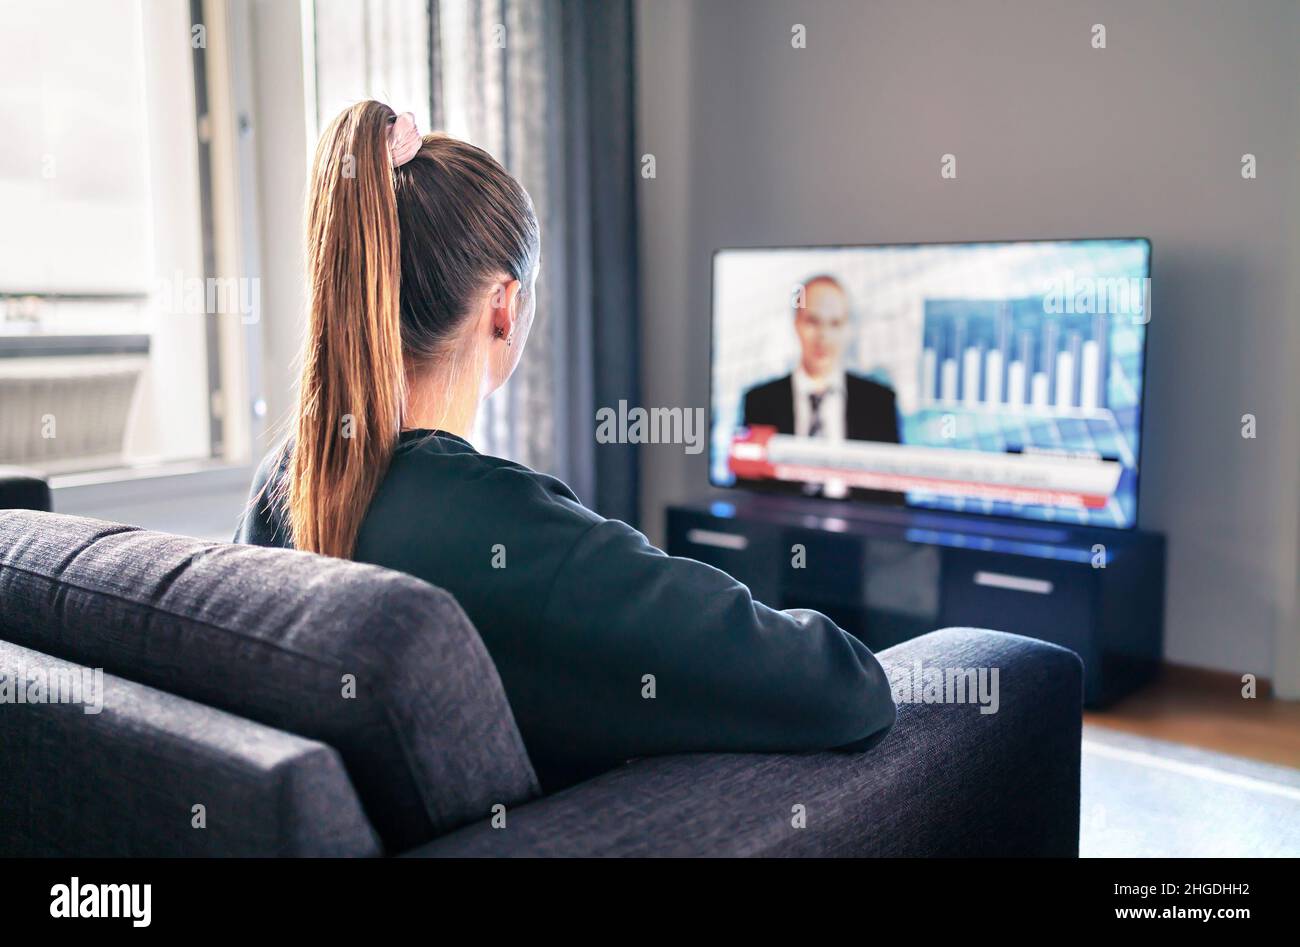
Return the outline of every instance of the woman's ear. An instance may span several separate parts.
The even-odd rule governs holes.
[[[497,339],[511,340],[518,320],[522,286],[518,280],[510,279],[495,284],[489,296],[489,315],[492,334]]]

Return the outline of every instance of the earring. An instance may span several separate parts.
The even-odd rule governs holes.
[[[499,326],[494,328],[494,337],[498,339],[503,338],[503,332]]]
[[[508,346],[512,345],[513,339],[513,333],[511,333],[511,335],[506,338],[506,341]]]

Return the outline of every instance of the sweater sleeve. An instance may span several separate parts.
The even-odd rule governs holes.
[[[615,762],[636,756],[673,752],[859,750],[873,746],[894,723],[896,711],[885,673],[870,650],[823,615],[807,610],[776,611],[753,600],[748,589],[725,573],[695,560],[667,556],[625,523],[601,519],[578,536],[557,571],[544,606],[543,625],[567,660],[552,669],[559,677],[548,690],[548,707],[531,709],[553,719],[542,729],[555,735],[555,753],[582,746]]]

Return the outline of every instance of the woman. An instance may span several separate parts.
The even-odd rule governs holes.
[[[639,755],[697,751],[861,750],[875,743],[894,722],[895,710],[885,675],[871,651],[816,612],[777,612],[753,601],[746,587],[706,564],[667,556],[629,526],[588,511],[562,482],[508,461],[477,453],[468,440],[481,401],[507,381],[525,349],[535,310],[540,233],[529,196],[487,152],[442,135],[419,136],[411,117],[369,100],[347,109],[328,127],[317,149],[310,187],[307,232],[310,305],[294,437],[262,463],[238,541],[295,548],[394,568],[451,591],[476,626],[497,667],[542,786],[551,791]]]

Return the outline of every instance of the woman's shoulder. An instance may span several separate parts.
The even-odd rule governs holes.
[[[583,506],[577,496],[562,480],[511,460],[479,452],[461,438],[434,435],[400,443],[388,476],[399,481],[409,479],[424,484],[438,483],[451,495],[457,495],[469,501],[488,501],[500,506],[556,505],[590,518],[599,519],[598,515]]]
[[[447,587],[446,575],[462,567],[449,562],[487,544],[509,549],[513,560],[557,565],[568,548],[604,518],[586,508],[562,481],[507,459],[479,453],[463,444],[424,438],[421,443],[400,445],[370,505],[358,542],[358,557],[395,567]]]
[[[282,486],[291,450],[290,438],[285,438],[268,452],[259,463],[254,475],[247,504],[238,523],[235,542],[268,546],[289,546],[288,532],[284,522],[284,492]]]
[[[292,452],[292,442],[294,438],[290,435],[282,438],[263,456],[258,466],[255,476],[255,484],[269,484],[285,476]]]
[[[438,475],[468,486],[522,493],[554,493],[577,502],[577,498],[563,481],[517,462],[475,450],[462,438],[440,434],[402,441],[394,455],[392,468],[408,468],[423,475]]]

